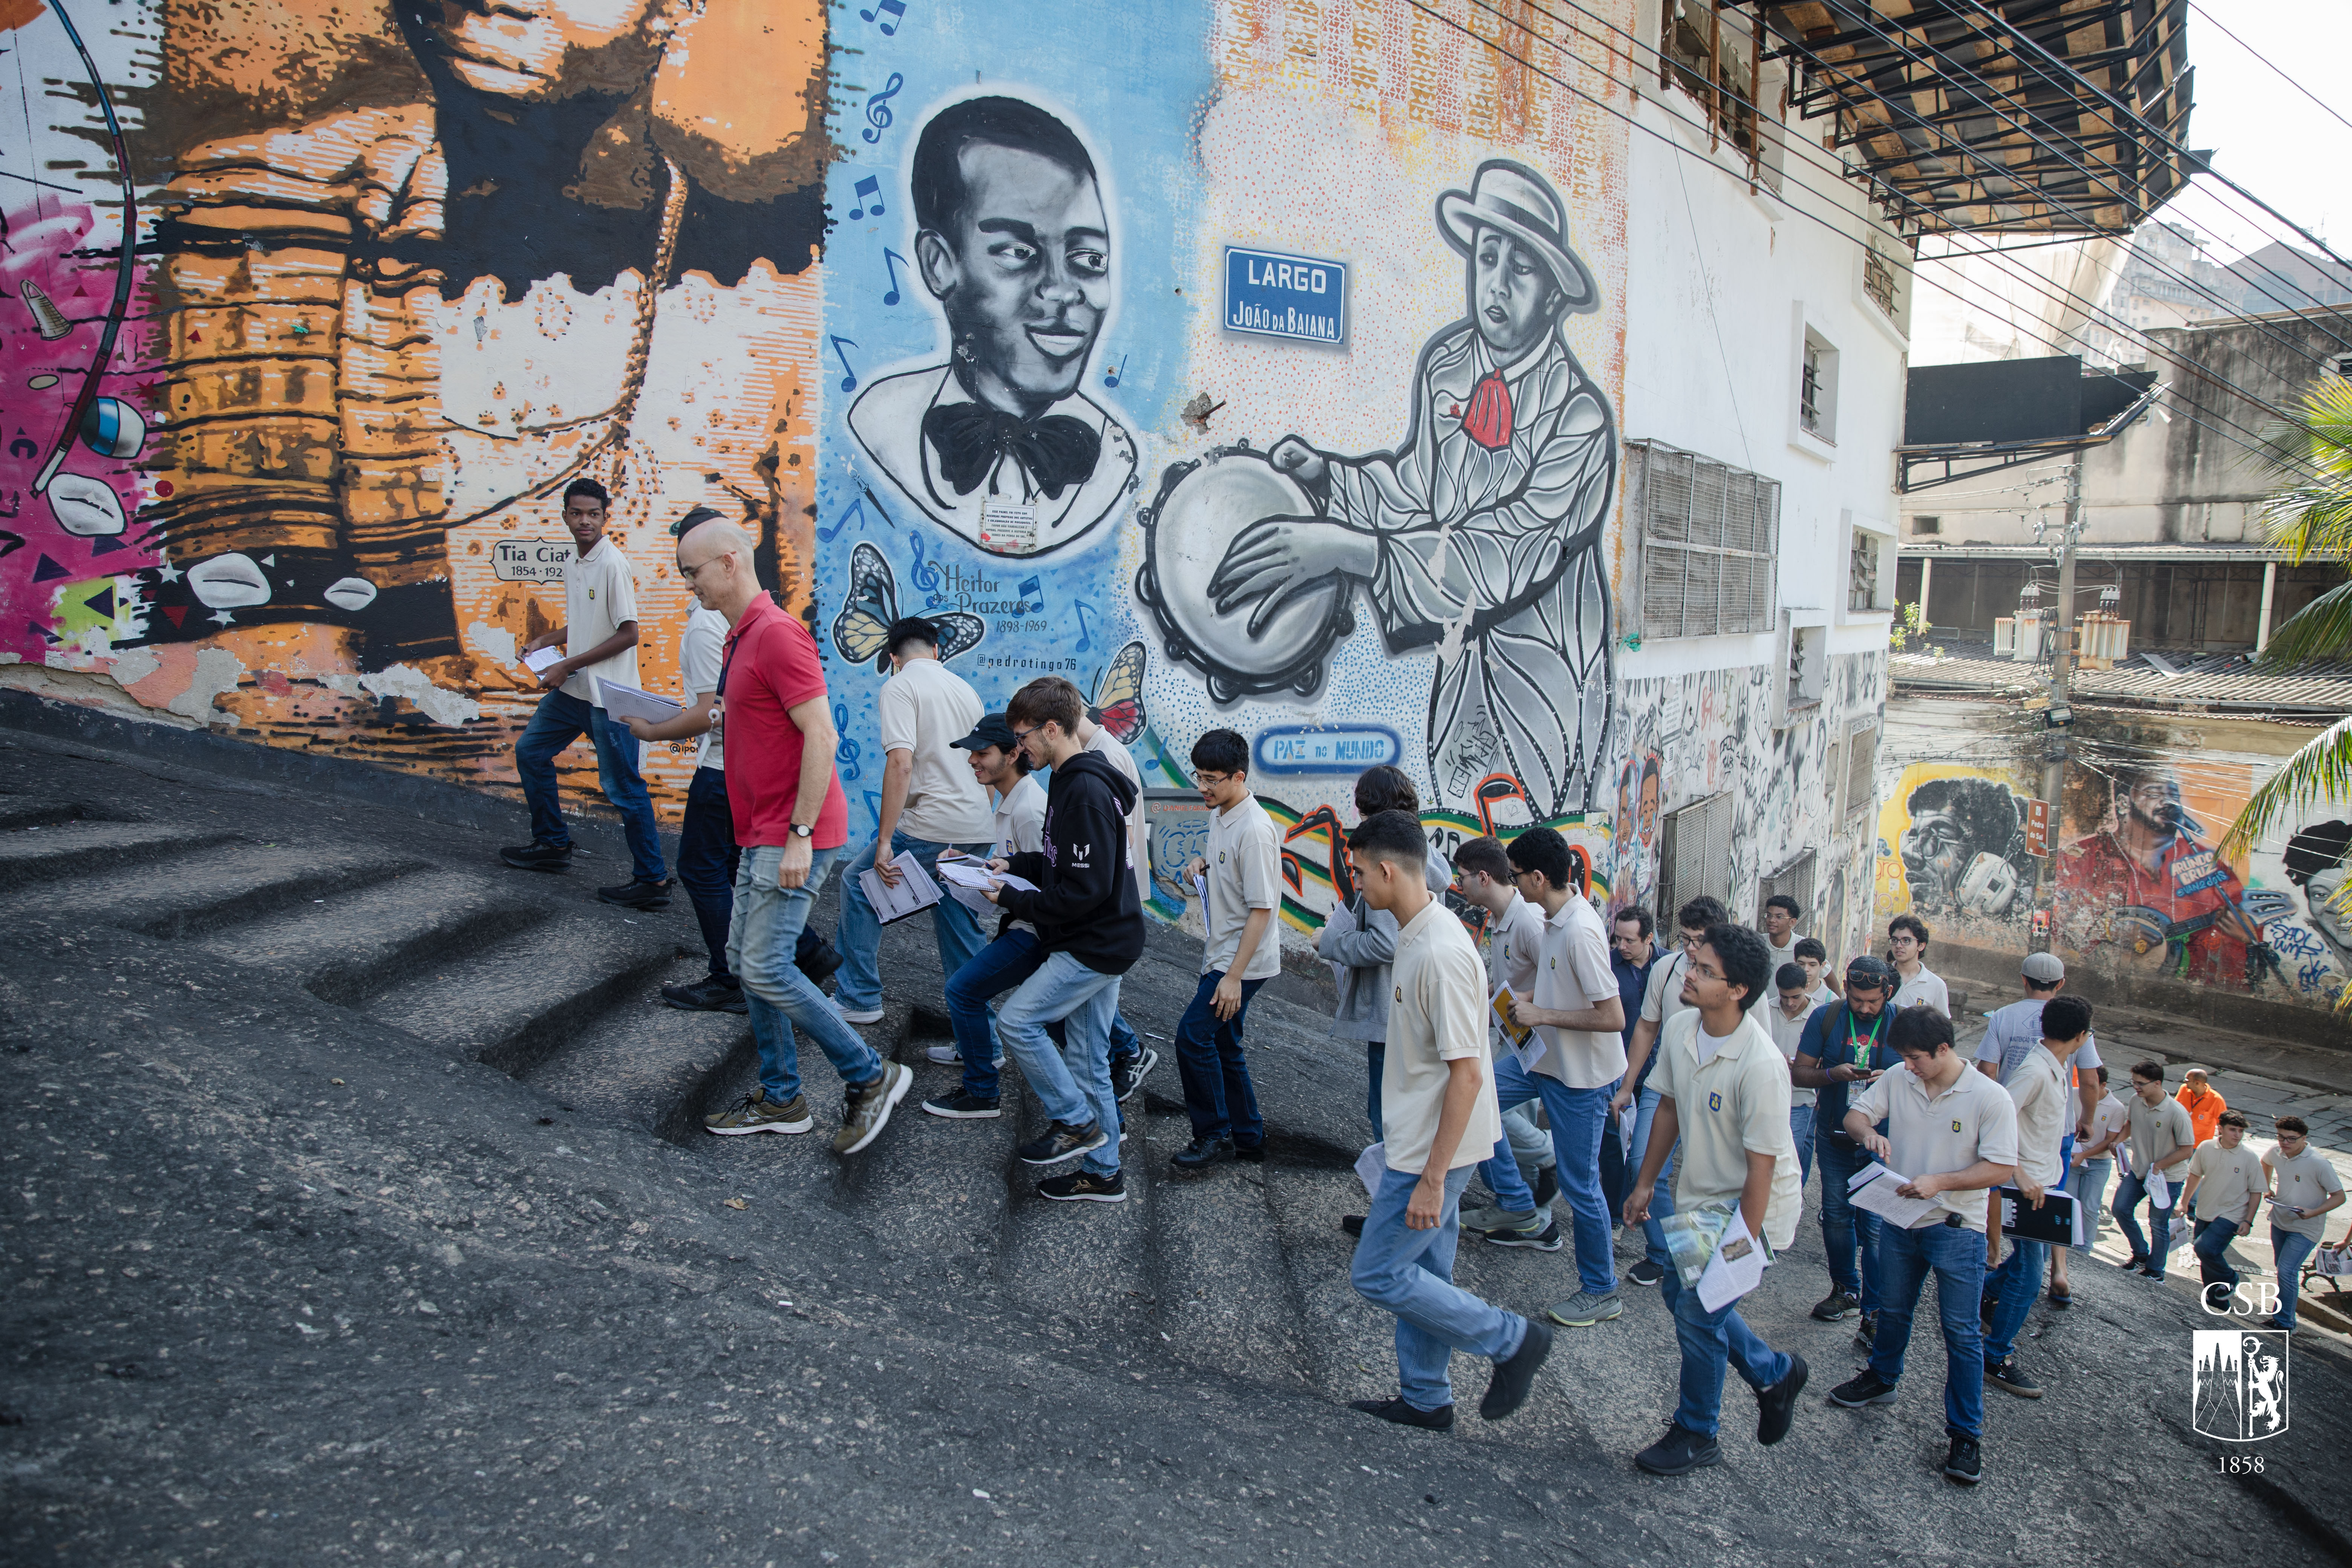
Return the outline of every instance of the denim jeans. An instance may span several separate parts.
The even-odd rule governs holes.
[[[2294,1310],[2299,1293],[2300,1269],[2319,1243],[2309,1236],[2284,1230],[2273,1225],[2272,1235],[2278,1281],[2279,1307],[2274,1316],[2279,1325],[2291,1329],[2294,1326]]]
[[[1388,1170],[1373,1195],[1351,1267],[1351,1283],[1364,1300],[1396,1316],[1395,1343],[1402,1399],[1417,1410],[1436,1410],[1454,1403],[1447,1370],[1454,1350],[1499,1362],[1517,1352],[1527,1331],[1527,1321],[1454,1286],[1453,1272],[1459,1237],[1459,1200],[1472,1172],[1466,1166],[1447,1173],[1441,1225],[1423,1231],[1407,1226],[1405,1213],[1420,1174]]]
[[[2111,1156],[2086,1161],[2083,1165],[2071,1168],[2067,1189],[2074,1197],[2083,1219],[2084,1239],[2077,1250],[2087,1252],[2095,1242],[2108,1184],[2113,1173],[2115,1162]]]
[[[1628,1169],[1623,1145],[1618,1135],[1615,1118],[1605,1113],[1599,1150],[1599,1176],[1604,1207],[1613,1234],[1621,1226],[1626,1188],[1632,1177],[1638,1173],[1638,1168]],[[1611,1093],[1614,1095],[1617,1086],[1612,1085]]]
[[[1800,1182],[1801,1196],[1804,1186],[1810,1180],[1815,1144],[1814,1131],[1816,1105],[1791,1105],[1790,1121],[1792,1139],[1800,1162],[1801,1177]]]
[[[1522,1105],[1504,1112],[1502,1118],[1505,1138],[1524,1173],[1528,1168],[1541,1169],[1556,1166],[1556,1157],[1549,1133],[1537,1126],[1528,1106]]]
[[[533,844],[563,847],[572,842],[562,812],[553,759],[584,733],[593,741],[603,793],[621,816],[636,879],[659,883],[667,878],[655,813],[638,767],[639,743],[625,726],[609,720],[603,710],[558,689],[543,694],[516,746],[516,767],[531,818]]]
[[[995,1062],[996,1047],[992,1037],[989,1004],[995,996],[1027,981],[1045,959],[1041,939],[1028,927],[1015,927],[998,937],[948,977],[944,995],[956,1043],[962,1060],[962,1086],[965,1092],[980,1099],[996,1100],[1001,1093],[1000,1070]]]
[[[1847,1182],[1873,1160],[1867,1149],[1817,1127],[1816,1157],[1823,1176],[1820,1218],[1829,1273],[1834,1289],[1854,1298],[1864,1313],[1878,1310],[1880,1294],[1878,1279],[1883,1227],[1878,1216],[1850,1204]],[[1857,1245],[1860,1252],[1860,1268],[1856,1267]]]
[[[1050,1119],[1075,1127],[1099,1126],[1110,1141],[1082,1158],[1085,1170],[1108,1176],[1121,1168],[1118,1138],[1120,1121],[1109,1075],[1108,1048],[1110,1022],[1117,1012],[1120,976],[1095,972],[1066,951],[1047,954],[1000,1010],[997,1027],[1007,1054],[1018,1066]],[[1048,1036],[1048,1024],[1064,1023],[1063,1039],[1058,1048]]]
[[[2238,1222],[2233,1218],[2227,1216],[2195,1220],[2191,1245],[2199,1261],[2201,1283],[2208,1286],[2222,1282],[2233,1289],[2240,1282],[2241,1275],[2227,1260],[2226,1249],[2238,1234]]]
[[[2042,1241],[2011,1237],[2010,1253],[1986,1281],[1986,1287],[2000,1297],[1983,1348],[1984,1363],[1990,1366],[2006,1361],[2012,1352],[2016,1340],[2040,1291],[2050,1246]]]
[[[1669,1150],[1654,1185],[1650,1215],[1643,1224],[1646,1261],[1671,1271],[1673,1265],[1661,1221],[1675,1213],[1671,1194],[1672,1178],[1678,1149]],[[1637,1095],[1635,1129],[1630,1154],[1629,1185],[1638,1173],[1646,1153],[1656,1110],[1664,1096],[1657,1090],[1645,1086]]]
[[[1608,1119],[1607,1109],[1614,1091],[1611,1085],[1575,1089],[1549,1077],[1528,1073],[1513,1056],[1495,1063],[1497,1101],[1505,1110],[1539,1098],[1549,1120],[1556,1153],[1558,1182],[1570,1206],[1580,1289],[1597,1295],[1612,1294],[1617,1287],[1613,1260],[1613,1232],[1600,1192],[1599,1143]]]
[[[810,1033],[846,1086],[873,1082],[883,1071],[882,1059],[845,1022],[831,1002],[793,962],[797,941],[824,879],[841,852],[837,849],[814,850],[806,880],[796,889],[780,888],[778,879],[783,847],[758,845],[740,855],[726,954],[729,966],[740,979],[759,1056],[763,1093],[772,1102],[787,1103],[800,1093],[795,1028]]]
[[[835,942],[844,960],[835,978],[835,999],[845,1011],[866,1012],[881,1006],[883,992],[877,965],[881,923],[862,885],[861,873],[873,868],[879,840],[868,842],[845,870]],[[985,945],[977,917],[959,899],[944,895],[930,910],[943,977],[953,976]],[[937,880],[936,860],[940,852],[952,848],[978,855],[987,854],[992,847],[984,843],[952,845],[917,838],[898,831],[892,838],[892,856],[910,850],[919,863]]]
[[[709,955],[711,979],[732,979],[726,955],[732,905],[732,889],[740,859],[722,768],[698,767],[689,784],[677,855],[677,878],[692,902]]]
[[[1231,1019],[1219,1019],[1212,1006],[1213,994],[1224,976],[1221,971],[1201,975],[1194,998],[1180,1019],[1174,1040],[1189,1118],[1195,1141],[1226,1136],[1239,1147],[1255,1147],[1264,1141],[1264,1127],[1242,1042],[1248,1005],[1265,981],[1244,979],[1241,1004]]]
[[[2126,1168],[2117,1184],[2113,1213],[2129,1247],[2132,1259],[2146,1262],[2159,1279],[2165,1272],[2169,1243],[2169,1232],[2175,1211],[2173,1207],[2159,1209],[2149,1204],[2149,1236],[2144,1237],[2135,1214],[2147,1189],[2142,1177]],[[2168,1180],[2168,1194],[2177,1205],[2179,1184]]]
[[[1735,1365],[1743,1380],[1759,1393],[1783,1381],[1793,1368],[1790,1355],[1774,1351],[1743,1321],[1735,1300],[1710,1313],[1702,1306],[1697,1290],[1683,1287],[1676,1270],[1669,1266],[1661,1281],[1664,1301],[1674,1317],[1681,1356],[1679,1400],[1673,1424],[1712,1439],[1717,1436],[1726,1367]]]
[[[1868,1365],[1888,1384],[1899,1383],[1912,1331],[1914,1312],[1928,1272],[1935,1272],[1947,1359],[1945,1402],[1948,1430],[1972,1437],[1981,1436],[1985,1350],[1979,1321],[1988,1247],[1983,1232],[1965,1226],[1931,1224],[1915,1230],[1883,1225],[1877,1249],[1877,1330]]]
[[[1508,1214],[1530,1213],[1537,1205],[1507,1137],[1496,1139],[1491,1157],[1477,1163],[1476,1173],[1495,1198],[1497,1208]]]

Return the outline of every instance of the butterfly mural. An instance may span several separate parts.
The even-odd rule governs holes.
[[[887,561],[872,543],[860,541],[852,552],[849,584],[845,600],[833,625],[833,643],[843,658],[853,665],[873,658],[877,674],[888,672],[888,627],[899,617],[895,578]],[[944,612],[926,616],[940,630],[939,658],[945,662],[975,647],[985,634],[985,625],[978,616],[964,612]],[[1139,690],[1140,662],[1139,658],[1135,688]]]
[[[1148,655],[1144,644],[1139,640],[1127,643],[1102,671],[1088,702],[1089,716],[1124,744],[1130,744],[1141,734],[1148,721],[1141,696]]]

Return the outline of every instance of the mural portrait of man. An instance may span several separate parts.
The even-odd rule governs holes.
[[[1560,331],[1566,315],[1598,310],[1600,293],[1590,270],[1570,247],[1564,204],[1542,175],[1517,162],[1491,160],[1478,165],[1469,189],[1444,192],[1435,207],[1439,234],[1463,258],[1466,316],[1439,330],[1423,349],[1412,382],[1408,437],[1397,450],[1354,457],[1321,450],[1294,434],[1276,444],[1269,458],[1309,492],[1318,515],[1268,518],[1235,536],[1209,587],[1222,612],[1255,602],[1255,627],[1293,598],[1339,580],[1367,595],[1391,654],[1433,647],[1437,656],[1427,721],[1427,761],[1442,799],[1457,807],[1474,805],[1481,782],[1500,773],[1516,779],[1536,820],[1595,805],[1611,709],[1608,592],[1599,551],[1617,469],[1614,422],[1601,390],[1573,356]]]
[[[1915,909],[1920,911],[2021,918],[2027,907],[2019,895],[2033,886],[2037,871],[2026,849],[2020,801],[2007,786],[1996,780],[1961,777],[1929,780],[1912,790],[1906,803],[1910,823],[1898,846]]]
[[[2260,927],[2242,910],[2244,889],[2240,879],[2199,836],[2200,826],[2184,807],[2179,773],[2164,762],[2119,765],[2113,774],[2113,827],[2084,837],[2064,850],[2059,870],[2061,931],[2068,945],[2084,952],[2098,951],[2183,979],[2244,988],[2252,984],[2249,958],[2267,959]]]
[[[1139,458],[1131,432],[1082,387],[1116,295],[1112,224],[1093,158],[1076,134],[1057,117],[1016,98],[988,95],[943,108],[920,131],[910,173],[917,270],[944,315],[950,344],[947,359],[879,378],[859,394],[846,418],[857,444],[916,507],[964,540],[1000,555],[1042,555],[1088,536],[1132,489]]]
[[[2352,874],[2352,824],[2338,819],[2310,824],[2289,838],[2283,856],[2284,871],[2304,895],[2308,926],[2323,939],[2343,973],[2352,976],[2352,912],[2333,904]]]

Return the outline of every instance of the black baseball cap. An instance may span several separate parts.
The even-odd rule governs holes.
[[[1899,978],[1890,964],[1874,955],[1863,954],[1853,958],[1845,968],[1845,981],[1850,985],[1861,985],[1871,988],[1895,989],[1899,984]]]
[[[970,734],[950,743],[953,747],[976,751],[994,746],[1011,752],[1020,745],[1019,738],[1011,728],[1004,713],[1001,711],[984,714]]]

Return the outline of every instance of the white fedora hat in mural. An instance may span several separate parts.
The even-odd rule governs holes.
[[[1508,160],[1489,160],[1477,167],[1469,192],[1448,191],[1440,197],[1436,209],[1439,226],[1454,247],[1465,256],[1471,254],[1477,227],[1491,227],[1521,242],[1545,258],[1570,311],[1590,312],[1598,308],[1598,290],[1591,272],[1569,247],[1564,207],[1549,184],[1535,171]]]

